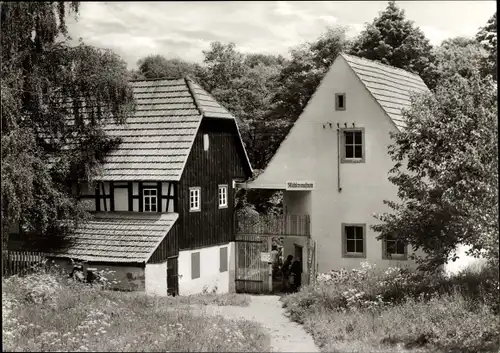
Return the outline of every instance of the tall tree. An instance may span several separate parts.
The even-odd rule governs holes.
[[[434,65],[434,59],[431,45],[423,32],[410,21],[405,18],[404,10],[398,8],[394,1],[390,1],[386,9],[377,16],[372,23],[367,25],[365,29],[354,42],[350,52],[354,55],[377,61],[415,73],[420,75],[429,88],[434,88],[436,84],[436,77]]]
[[[437,80],[445,80],[457,74],[465,78],[470,78],[480,70],[482,70],[484,61],[488,56],[488,52],[478,43],[472,38],[457,37],[443,41],[440,46],[436,47],[434,51]]]
[[[381,232],[380,237],[392,236],[426,252],[428,256],[420,260],[422,265],[432,269],[446,262],[459,244],[472,247],[472,255],[478,255],[482,251],[498,266],[498,152],[497,87],[491,77],[483,78],[477,72],[468,79],[457,74],[441,82],[433,95],[427,95],[414,100],[410,110],[405,112],[408,127],[403,131],[393,135],[394,142],[390,147],[389,152],[395,162],[395,167],[391,172],[390,181],[398,187],[400,202],[386,201],[393,212],[378,216],[382,223],[372,228]]]
[[[496,81],[497,77],[497,17],[496,12],[488,21],[485,27],[482,27],[476,35],[476,41],[486,49],[489,54],[489,56],[483,60],[483,74],[491,74]]]
[[[148,79],[159,78],[180,78],[188,75],[194,78],[196,77],[197,73],[200,68],[198,64],[192,63],[176,58],[172,58],[168,59],[160,55],[150,55],[137,61],[138,71],[135,76],[135,78],[144,78]]]
[[[68,35],[65,23],[66,16],[79,13],[79,2],[2,2],[0,6],[1,14],[1,66],[2,178],[2,234],[6,235],[13,224],[20,223],[23,230],[28,233],[52,235],[64,233],[71,223],[58,221],[65,219],[78,220],[87,215],[71,191],[71,181],[91,179],[98,168],[106,151],[115,146],[118,141],[107,138],[102,129],[103,124],[112,119],[121,123],[134,109],[131,89],[128,85],[126,64],[112,52],[91,47],[81,43],[74,48],[67,43]]]

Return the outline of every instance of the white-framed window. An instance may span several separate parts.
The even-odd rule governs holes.
[[[339,93],[335,94],[335,110],[339,111],[342,110],[346,110],[346,94],[344,93]]]
[[[365,163],[365,157],[364,128],[342,128],[342,157],[341,159],[342,163]]]
[[[157,189],[143,189],[143,194],[144,212],[157,212]]]
[[[219,208],[227,208],[228,206],[228,186],[226,185],[219,185],[218,188],[218,204]]]
[[[201,209],[201,188],[199,187],[191,187],[189,190],[189,202],[190,208],[189,206],[190,211],[200,211]]]
[[[366,257],[366,253],[365,232],[366,227],[365,224],[346,224],[342,223],[342,239],[343,257]]]
[[[392,237],[388,237],[383,240],[383,259],[407,260],[407,244],[401,241],[399,241]]]

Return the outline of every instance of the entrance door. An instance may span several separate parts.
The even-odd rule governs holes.
[[[294,244],[294,261],[297,260],[302,264],[303,264],[303,247],[296,244]]]

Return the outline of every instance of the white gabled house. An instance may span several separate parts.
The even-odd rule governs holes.
[[[413,261],[408,260],[411,250],[401,244],[376,240],[377,234],[369,227],[377,222],[373,215],[390,209],[382,203],[384,199],[397,199],[397,188],[388,181],[388,172],[393,166],[387,148],[391,141],[389,133],[398,131],[404,124],[401,110],[410,106],[410,93],[415,92],[426,92],[428,88],[419,76],[397,68],[342,53],[337,57],[300,116],[262,174],[253,181],[241,185],[248,188],[284,190],[284,209],[287,214],[309,214],[311,221],[311,237],[316,243],[316,255],[317,271],[324,272],[334,269],[359,267],[361,261],[369,261],[382,268],[392,266],[414,266]],[[288,244],[285,238],[284,255],[293,254],[293,244]],[[304,271],[308,270],[304,263]]]

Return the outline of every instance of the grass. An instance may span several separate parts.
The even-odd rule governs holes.
[[[498,293],[497,286],[487,282],[494,277],[491,273],[464,273],[451,278],[437,277],[424,279],[394,270],[383,272],[370,268],[365,268],[360,271],[346,274],[343,278],[328,279],[313,286],[306,286],[300,292],[286,296],[282,300],[292,319],[302,324],[313,336],[320,349],[325,352],[492,352],[498,352],[500,347],[500,321],[496,307],[496,301],[489,297],[487,290],[493,294]]]
[[[215,303],[222,305],[233,305],[244,304],[249,300],[230,295],[214,295],[168,298],[100,290],[87,285],[76,283],[49,273],[39,273],[22,277],[12,277],[2,280],[2,306],[3,350],[8,351],[136,351],[161,352],[170,351],[222,351],[259,352],[269,350],[269,337],[258,324],[248,321],[233,321],[214,316],[195,315],[174,304]]]

